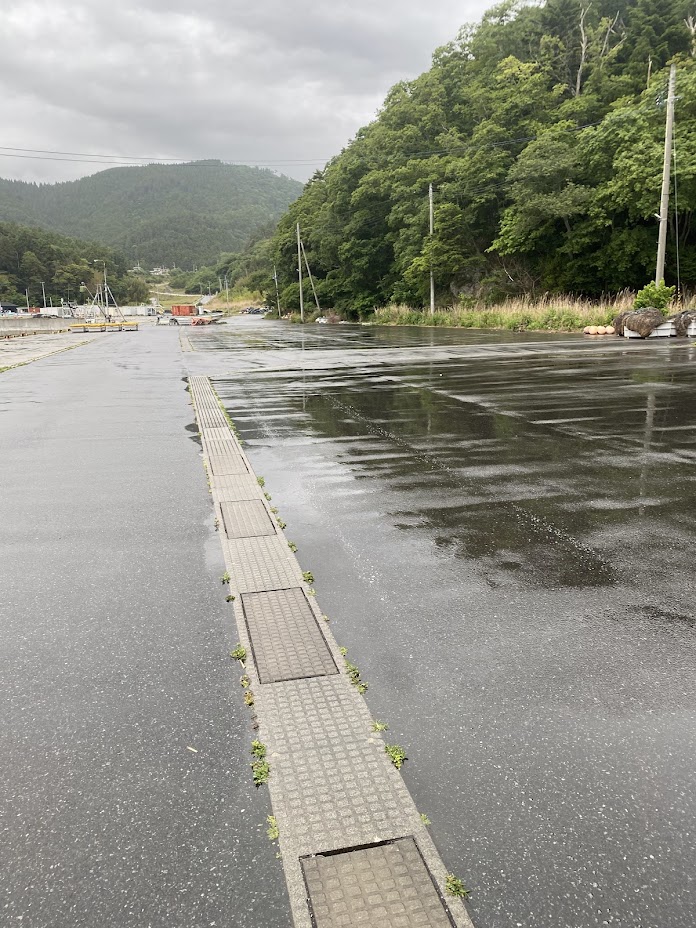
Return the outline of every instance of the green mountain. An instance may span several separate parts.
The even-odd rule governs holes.
[[[490,10],[479,24],[465,27],[454,41],[435,52],[430,71],[392,88],[377,119],[359,132],[350,145],[313,178],[279,224],[268,257],[278,268],[284,306],[298,307],[295,224],[300,221],[307,255],[323,305],[366,313],[384,303],[428,304],[430,268],[434,271],[438,303],[499,300],[511,295],[566,291],[592,296],[645,285],[654,273],[663,155],[668,63],[677,62],[676,145],[678,172],[678,216],[673,183],[666,281],[674,284],[679,263],[682,285],[696,286],[696,125],[696,29],[689,0],[557,0],[528,4],[507,0]],[[428,187],[434,185],[435,233],[429,236]]]
[[[203,161],[177,165],[153,165],[114,168],[75,181],[52,184],[37,184],[0,179],[0,220],[32,225],[91,240],[116,248],[147,266],[163,264],[188,267],[215,262],[221,253],[239,251],[256,228],[276,220],[303,189],[299,182],[264,169],[227,165],[217,161]]]
[[[42,306],[44,288],[47,300],[58,306],[61,300],[85,302],[101,282],[104,262],[108,270],[108,283],[117,300],[123,304],[140,303],[148,297],[149,288],[140,275],[127,273],[128,257],[99,244],[81,241],[55,233],[0,221],[0,300],[22,306],[28,301],[30,305]]]

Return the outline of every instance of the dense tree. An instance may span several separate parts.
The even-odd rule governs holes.
[[[109,284],[117,300],[124,304],[141,303],[148,297],[148,286],[143,280],[127,272],[127,258],[98,244],[80,241],[40,230],[0,221],[0,299],[25,306],[27,298],[32,305],[41,305],[43,298],[42,283],[48,300],[59,306],[61,300],[85,300],[88,290],[81,291],[83,283],[91,292],[95,291],[102,273],[103,261],[107,264]]]
[[[310,264],[326,303],[361,313],[392,300],[422,306],[427,299],[430,267],[434,270],[439,302],[469,298],[495,300],[511,293],[566,290],[589,295],[642,285],[650,278],[657,232],[653,215],[659,203],[667,64],[678,62],[677,144],[679,172],[679,236],[683,283],[696,286],[696,239],[691,228],[691,213],[696,205],[696,69],[691,3],[680,0],[555,0],[532,6],[509,0],[490,10],[478,25],[465,27],[455,41],[435,51],[431,69],[413,81],[399,83],[391,90],[377,119],[306,185],[304,192],[280,221],[267,254],[266,277],[271,263],[277,264],[284,301],[290,309],[297,304],[295,225],[300,222]],[[436,189],[436,235],[429,238],[427,193],[430,182]],[[668,279],[674,278],[675,218],[668,255]]]

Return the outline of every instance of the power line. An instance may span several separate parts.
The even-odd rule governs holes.
[[[0,157],[79,163],[124,165],[128,167],[131,163],[160,164],[174,164],[178,166],[201,167],[217,167],[221,164],[246,165],[264,167],[291,165],[304,166],[327,163],[338,156],[295,159],[260,160],[250,159],[207,159],[197,160],[170,158],[151,158],[144,156],[132,156],[50,150],[26,149],[0,145]],[[405,152],[385,156],[384,160],[393,162],[395,158],[408,161],[409,159],[451,154],[484,148],[494,148],[517,144],[528,143],[539,139],[540,135],[528,135],[493,141],[464,143],[454,146]],[[558,130],[555,126],[549,126],[549,131],[577,132],[600,125],[601,121]],[[363,161],[379,161],[372,153],[357,159]]]

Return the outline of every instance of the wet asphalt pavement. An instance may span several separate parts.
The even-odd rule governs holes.
[[[115,333],[88,345],[0,375],[0,898],[0,925],[27,928],[211,928],[286,928],[290,918],[281,864],[266,836],[267,791],[254,791],[249,768],[251,732],[228,651],[237,638],[219,579],[224,568],[189,403],[177,331],[151,328],[135,333]]]
[[[429,816],[443,860],[472,890],[470,911],[478,928],[691,928],[696,922],[696,764],[696,634],[693,609],[696,481],[696,350],[686,341],[633,342],[505,333],[347,327],[297,327],[253,318],[193,335],[185,363],[195,373],[209,373],[241,432],[256,473],[263,474],[305,568],[316,576],[319,599],[341,644],[371,684],[367,699],[375,717],[389,722],[391,739],[408,750],[404,775],[419,808]]]

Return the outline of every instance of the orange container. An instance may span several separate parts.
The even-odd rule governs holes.
[[[193,305],[172,305],[172,315],[177,316],[187,316],[196,315],[196,307]]]

